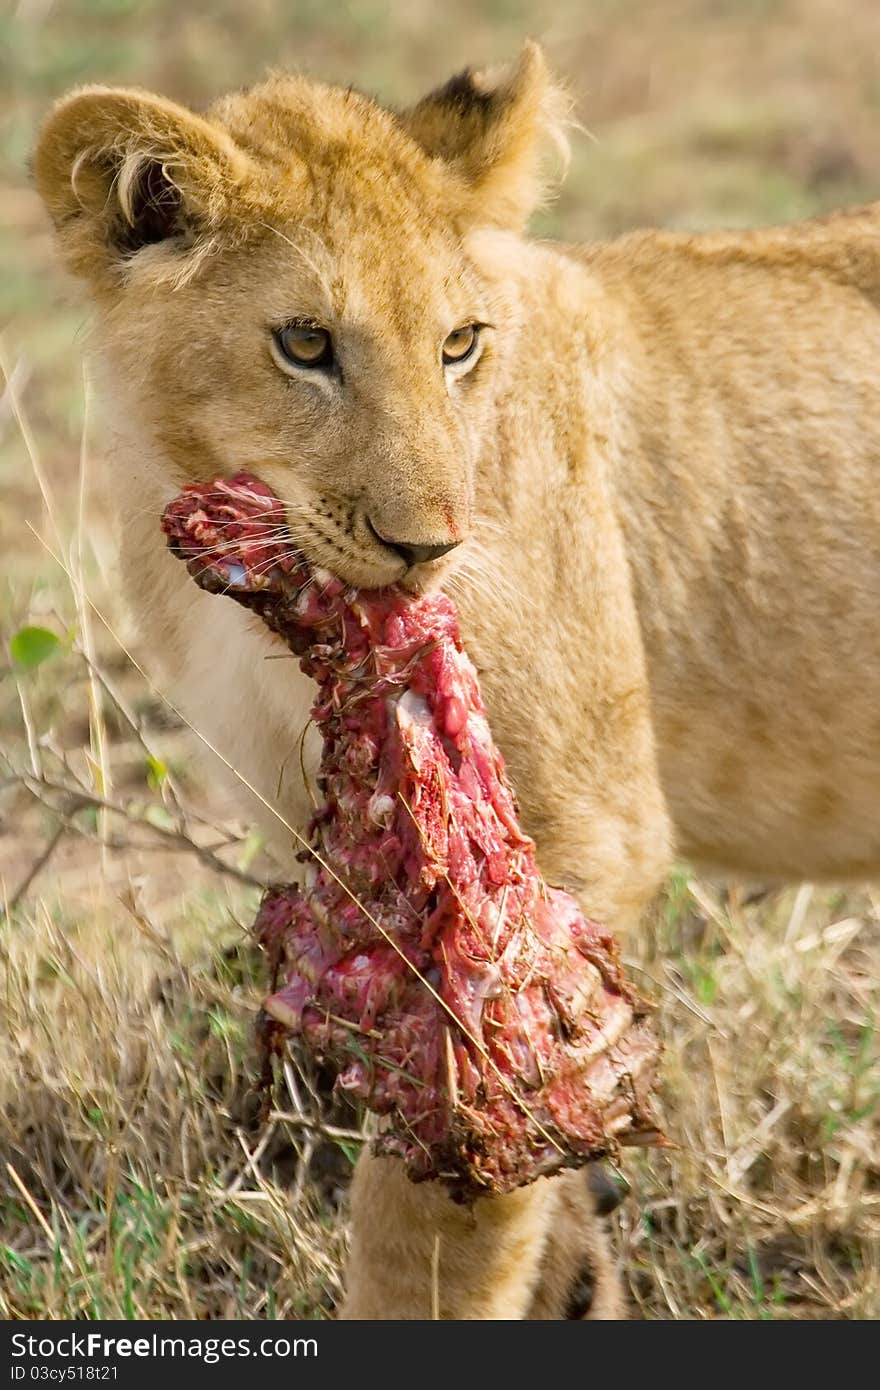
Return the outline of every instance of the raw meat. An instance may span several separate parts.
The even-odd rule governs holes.
[[[377,1149],[402,1156],[413,1179],[442,1178],[464,1199],[483,1192],[505,1192],[558,1168],[615,1153],[618,1144],[659,1141],[648,1101],[659,1049],[646,1024],[646,1007],[623,975],[614,941],[565,892],[546,884],[536,868],[534,843],[522,832],[502,757],[493,744],[474,669],[462,647],[456,609],[442,592],[416,598],[400,590],[354,591],[327,574],[310,570],[290,544],[283,506],[257,478],[243,475],[189,487],[167,508],[162,523],[171,545],[203,588],[232,596],[255,612],[286,642],[318,686],[313,714],[324,741],[318,784],[322,801],[310,827],[304,887],[281,885],[266,892],[255,927],[270,962],[275,990],[264,1005],[269,1016],[336,1069],[338,1085],[384,1117]]]

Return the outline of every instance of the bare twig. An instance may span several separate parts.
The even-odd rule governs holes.
[[[310,1130],[322,1138],[332,1141],[342,1140],[363,1143],[366,1137],[363,1131],[334,1126],[306,1113],[297,1113],[272,1109],[269,1116],[270,1120],[281,1122],[299,1128]]]
[[[261,879],[224,861],[209,847],[200,845],[181,829],[161,826],[152,821],[133,815],[131,809],[120,803],[98,794],[56,783],[45,777],[38,778],[21,773],[17,780],[37,800],[62,818],[64,826],[81,836],[92,839],[111,850],[130,848],[129,844],[104,837],[95,837],[71,818],[80,810],[89,808],[114,814],[162,839],[165,845],[192,854],[208,867],[251,887],[264,888],[265,884]],[[52,797],[63,798],[62,804],[58,804]]]
[[[11,896],[0,909],[0,914],[8,917],[26,894],[41,871],[49,861],[68,828],[63,820],[57,827],[42,851],[34,861],[24,878]]]

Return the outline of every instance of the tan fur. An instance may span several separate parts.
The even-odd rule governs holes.
[[[352,1190],[352,1209],[361,1218],[354,1222],[347,1295],[341,1316],[346,1319],[381,1319],[390,1316],[412,1319],[558,1319],[566,1317],[573,1281],[584,1275],[593,1286],[587,1317],[602,1320],[623,1317],[623,1304],[606,1234],[593,1214],[591,1194],[583,1172],[569,1172],[556,1179],[543,1179],[502,1199],[480,1199],[471,1207],[455,1205],[437,1183],[415,1186],[405,1177],[399,1160],[364,1157],[357,1164]]]
[[[311,558],[358,584],[389,583],[402,573],[367,527],[408,543],[467,538],[448,560],[409,573],[413,587],[444,580],[460,604],[467,640],[545,873],[618,928],[635,919],[669,865],[670,817],[679,853],[710,867],[763,878],[866,875],[880,864],[879,548],[878,537],[880,209],[871,208],[795,227],[701,237],[646,232],[579,249],[527,242],[520,231],[542,187],[541,140],[559,141],[567,101],[548,80],[540,53],[530,45],[510,74],[460,79],[398,116],[360,95],[285,76],[221,101],[201,118],[150,94],[87,89],[59,103],[44,127],[33,166],[68,265],[86,281],[96,309],[94,368],[111,409],[108,496],[117,510],[125,588],[160,676],[192,720],[296,827],[307,814],[297,749],[311,687],[251,618],[199,592],[164,550],[155,518],[182,482],[247,467],[286,499],[293,534]],[[584,1261],[582,1203],[567,1177],[462,1212],[439,1189],[410,1187],[390,1161],[361,1160],[355,1183],[348,1316],[426,1317],[434,1296],[446,1317],[548,1316]],[[287,377],[270,358],[270,327],[308,315],[331,329],[342,361],[342,382]],[[452,381],[439,362],[444,336],[468,319],[486,323],[483,355],[470,373]],[[602,1256],[603,1291],[593,1305],[614,1313],[612,1270]]]

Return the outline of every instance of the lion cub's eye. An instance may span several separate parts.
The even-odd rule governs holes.
[[[466,361],[473,353],[479,340],[479,326],[475,324],[466,324],[450,333],[443,343],[442,357],[445,365],[457,364]]]
[[[313,368],[325,368],[331,366],[334,360],[332,338],[327,330],[315,324],[294,322],[275,331],[273,336],[280,354],[288,362],[298,367]]]

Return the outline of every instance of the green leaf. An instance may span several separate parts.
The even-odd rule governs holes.
[[[166,779],[168,774],[168,769],[166,764],[159,758],[152,755],[148,755],[147,762],[147,781],[152,790],[158,791]]]
[[[25,626],[13,635],[9,644],[10,653],[15,664],[22,669],[31,669],[36,668],[56,653],[62,644],[58,636],[49,629],[37,626]]]

